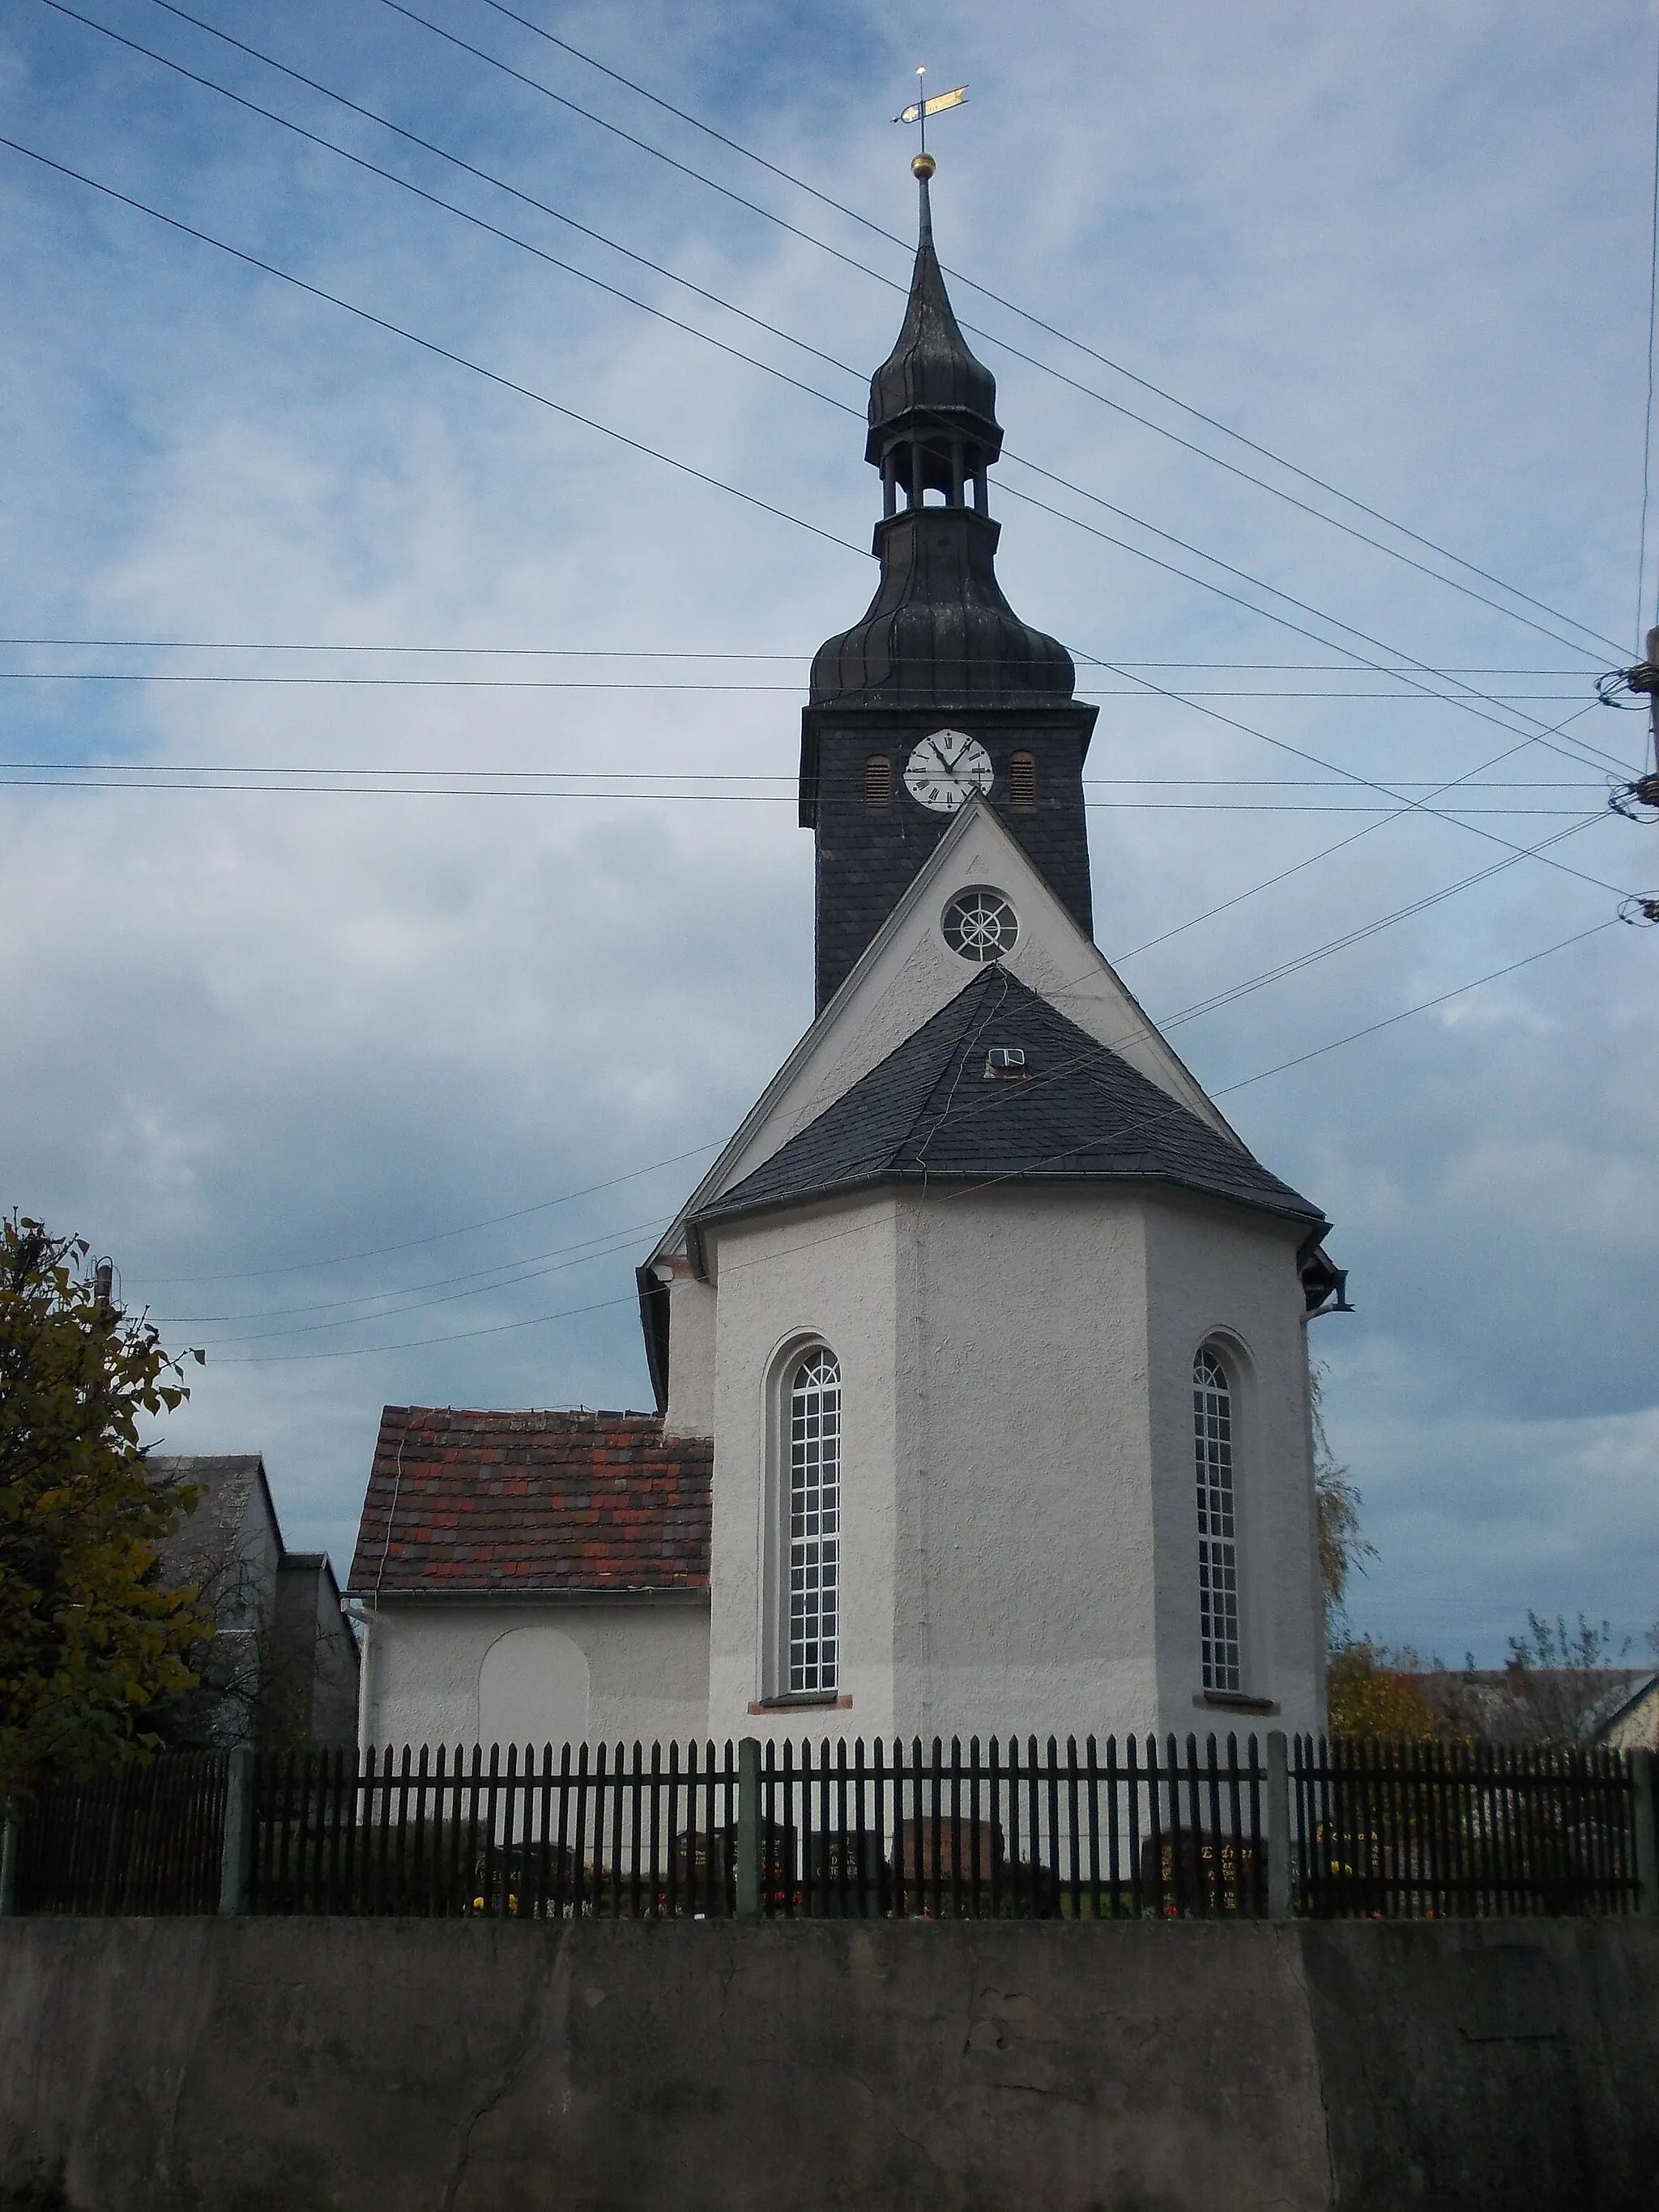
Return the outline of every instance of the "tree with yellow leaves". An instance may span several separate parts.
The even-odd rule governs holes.
[[[179,1360],[166,1352],[147,1317],[126,1318],[111,1303],[108,1273],[90,1266],[84,1241],[50,1235],[39,1221],[15,1215],[0,1222],[0,1802],[53,1774],[84,1775],[155,1748],[145,1719],[157,1701],[193,1686],[185,1654],[211,1631],[198,1612],[195,1592],[159,1588],[157,1544],[196,1503],[188,1486],[157,1479],[147,1468],[139,1423],[176,1408],[187,1396]]]
[[[1345,1645],[1332,1655],[1328,1671],[1328,1723],[1333,1735],[1429,1741],[1445,1733],[1441,1717],[1408,1670],[1393,1665],[1391,1653],[1364,1643]]]

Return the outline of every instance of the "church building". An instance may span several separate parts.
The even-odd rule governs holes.
[[[816,845],[816,994],[813,1021],[637,1274],[653,1413],[386,1409],[349,1590],[365,1632],[362,1729],[365,1743],[564,1742],[823,1734],[856,1737],[1188,1733],[1322,1725],[1324,1669],[1304,1323],[1340,1291],[1322,1212],[1258,1164],[1093,945],[1084,769],[1096,721],[1065,647],[1018,618],[999,587],[988,483],[1001,447],[994,380],[962,337],[935,254],[923,155],[919,252],[902,331],[872,382],[866,459],[880,475],[879,583],[866,613],[817,653],[802,722],[799,816]]]

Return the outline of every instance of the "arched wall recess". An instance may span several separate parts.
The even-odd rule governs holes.
[[[510,1630],[493,1642],[481,1664],[478,1684],[479,1740],[484,1745],[532,1744],[538,1753],[544,1744],[580,1743],[587,1735],[590,1683],[587,1656],[570,1635],[550,1626],[532,1625]]]

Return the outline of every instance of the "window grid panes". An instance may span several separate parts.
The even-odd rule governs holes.
[[[1231,1394],[1226,1374],[1213,1354],[1206,1350],[1198,1353],[1194,1368],[1194,1410],[1203,1685],[1206,1690],[1237,1692],[1243,1690],[1231,1423]]]
[[[841,1458],[841,1376],[837,1361],[822,1346],[805,1355],[794,1371],[790,1387],[788,1687],[791,1693],[826,1692],[836,1687],[838,1648],[839,1488]]]

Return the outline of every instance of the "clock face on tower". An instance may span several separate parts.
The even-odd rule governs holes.
[[[905,787],[913,799],[931,811],[951,815],[960,809],[974,792],[988,793],[994,777],[991,763],[983,747],[969,734],[946,727],[922,739],[911,752],[904,775]]]

